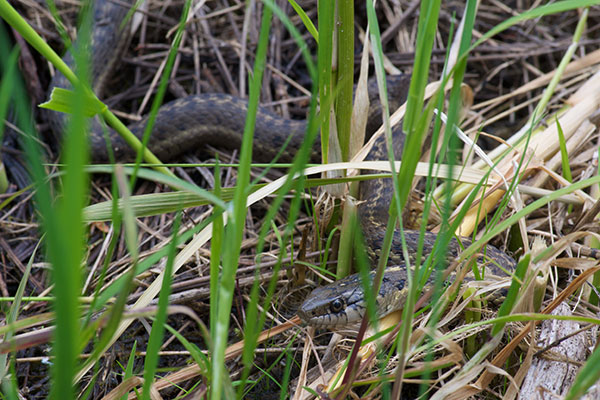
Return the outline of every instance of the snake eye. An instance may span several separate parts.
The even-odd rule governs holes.
[[[339,313],[343,308],[344,304],[342,300],[338,298],[336,299],[335,299],[331,302],[330,307],[331,312],[335,313]]]

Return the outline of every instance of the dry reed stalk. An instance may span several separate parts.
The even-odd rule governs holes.
[[[566,103],[572,105],[558,119],[566,141],[569,142],[572,136],[578,132],[585,137],[593,128],[587,119],[600,107],[600,73],[596,73],[571,96]],[[535,158],[544,162],[548,162],[548,166],[556,168],[560,166],[559,139],[557,124],[553,123],[541,132],[534,132],[527,148]],[[488,211],[494,209],[504,194],[502,190],[497,190],[491,195],[483,199],[482,204],[472,207],[457,231],[458,234],[466,236],[473,232],[475,228],[487,215]],[[501,170],[510,170],[513,164],[518,162],[522,158],[523,144],[519,144],[513,148],[497,167]],[[484,163],[480,161],[473,165],[476,169]],[[577,142],[572,142],[571,146],[575,147]],[[584,124],[585,129],[578,129]],[[507,176],[506,179],[512,179],[512,176]]]

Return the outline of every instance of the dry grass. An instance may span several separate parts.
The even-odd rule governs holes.
[[[473,138],[481,132],[478,143],[487,151],[516,133],[532,114],[537,101],[569,44],[579,16],[573,11],[517,25],[483,44],[470,56],[465,82],[473,89],[474,101],[461,128]],[[203,5],[189,24],[168,91],[169,99],[202,92],[223,92],[242,97],[247,95],[247,74],[251,66],[260,23],[259,3],[246,10],[244,2],[216,2]],[[487,340],[489,329],[469,326],[463,331],[457,331],[464,323],[464,310],[473,306],[459,295],[431,334],[441,340],[433,349],[414,348],[407,366],[407,397],[418,383],[460,399],[473,394],[488,398],[506,394],[507,384],[502,378],[493,380],[500,370],[483,369],[491,363],[513,376],[519,375],[519,359],[535,348],[533,323],[509,323],[505,341],[498,341],[487,359],[474,368],[459,375],[471,353],[465,350],[468,336],[477,335],[479,343]],[[550,312],[549,300],[582,290],[581,296],[567,298],[575,315],[592,315],[600,310],[587,300],[591,288],[581,279],[564,278],[553,266],[590,275],[597,263],[586,258],[597,254],[589,248],[596,246],[598,184],[531,212],[520,219],[521,239],[518,229],[501,234],[492,243],[521,255],[535,237],[542,237],[546,246],[556,243],[557,251],[543,256],[536,265],[549,280],[542,309]],[[573,183],[597,175],[598,129],[592,115],[597,107],[597,82],[600,9],[591,9],[586,34],[545,112],[549,115],[569,105],[561,118]],[[114,75],[103,98],[123,121],[135,121],[145,114],[168,50],[166,36],[178,22],[178,2],[167,6],[152,1],[124,58],[123,66]],[[286,309],[287,294],[269,310],[269,326],[278,326],[281,333],[257,351],[252,379],[262,380],[247,397],[278,398],[279,388],[274,384],[284,373],[282,366],[271,364],[288,344],[297,364],[292,367],[291,391],[299,384],[315,387],[322,382],[314,376],[331,376],[352,345],[346,339],[331,349],[333,356],[320,361],[330,335],[308,329],[281,324],[294,313]],[[310,82],[295,43],[275,19],[260,102],[285,117],[304,118],[309,98]],[[0,209],[0,294],[12,297],[38,242],[38,222],[27,190]],[[542,129],[525,154],[530,158],[527,175],[501,219],[566,185],[557,148],[551,149],[556,138],[554,116],[542,122]],[[260,265],[256,265],[254,248],[269,198],[264,198],[249,210],[238,278],[238,296],[234,301],[230,343],[236,342],[245,322],[244,305],[246,292],[259,270],[262,279],[270,279],[269,268],[282,250],[274,234]],[[381,1],[378,6],[386,57],[396,68],[410,73],[416,29],[416,1]],[[175,300],[188,306],[203,319],[208,320],[208,273],[210,252],[206,246],[196,251],[174,277],[173,291]],[[131,326],[104,356],[91,397],[102,398],[121,382],[120,374],[135,340],[140,348],[147,338],[148,324],[142,319]],[[187,388],[200,380],[196,366],[185,367],[189,357],[176,339],[166,336],[160,361],[167,378],[156,383],[164,398],[173,398],[182,392],[174,384]],[[42,398],[47,395],[48,381],[45,344],[24,349],[16,353],[18,384],[26,398]],[[138,218],[140,257],[148,257],[169,243],[174,215]],[[112,232],[105,222],[90,225],[85,295],[93,292]],[[24,72],[33,105],[43,102],[49,78],[48,66],[34,54],[23,51]],[[16,5],[36,30],[58,49],[59,39],[46,7],[30,0],[22,0]],[[463,9],[461,3],[444,1],[430,79],[439,78],[453,14]],[[497,0],[482,5],[477,16],[475,37],[513,15],[515,11]],[[12,184],[11,193],[0,196],[0,203],[28,184],[20,177],[25,169],[21,155],[9,142],[2,148]],[[381,372],[374,353],[367,355],[355,382],[364,384],[393,377],[395,362],[393,357],[384,364]],[[42,253],[37,253],[26,291],[27,296],[47,296],[48,268]],[[174,173],[209,189],[215,184],[212,167],[176,168]],[[132,260],[122,239],[110,264],[108,282],[122,275]],[[318,259],[318,253],[299,239],[312,221],[311,217],[300,219],[293,251],[311,263]],[[170,317],[168,323],[201,348],[207,347],[187,316]],[[110,181],[99,175],[92,180],[91,203],[110,200]],[[186,209],[182,226],[191,227],[209,215],[209,206]],[[78,7],[70,2],[59,3],[59,11],[71,36]],[[152,269],[137,278],[138,290],[129,297],[132,304],[155,278],[159,269]],[[213,149],[198,149],[198,153],[186,155],[182,160],[189,163],[214,163]],[[48,310],[48,303],[34,300],[23,307],[22,317],[38,315]],[[234,381],[242,368],[235,347],[230,348],[228,367]],[[424,363],[431,356],[440,369],[425,380],[417,373],[425,371]],[[135,188],[135,194],[158,193],[164,189],[143,181]],[[235,168],[222,169],[222,186],[235,185]],[[416,320],[412,339],[417,344],[423,334],[425,315]],[[280,274],[282,293],[289,291],[294,279],[287,270]],[[367,393],[358,385],[353,395],[380,398],[379,386]],[[221,162],[237,162],[235,152],[219,152]],[[285,227],[288,203],[284,204],[276,222]],[[479,212],[480,220],[463,230],[466,235],[478,228],[486,214]],[[286,3],[281,4],[300,29],[300,20]],[[358,25],[365,26],[364,10],[357,6],[356,17]],[[48,139],[50,159],[56,160],[56,143]],[[41,131],[50,133],[42,114],[36,120]],[[303,4],[310,17],[316,21],[316,7]],[[276,171],[260,179],[266,184],[279,177]],[[499,167],[510,181],[512,163]],[[488,207],[492,211],[499,201],[492,193]],[[137,370],[143,365],[143,352],[136,359]],[[504,160],[519,160],[522,150]],[[485,308],[483,318],[494,316]],[[418,197],[410,205],[418,210]],[[267,376],[259,368],[272,368]],[[400,18],[399,9],[410,11]],[[81,382],[90,382],[90,373]],[[484,390],[474,389],[475,381]],[[450,338],[448,332],[461,332]],[[488,285],[479,284],[484,293]]]

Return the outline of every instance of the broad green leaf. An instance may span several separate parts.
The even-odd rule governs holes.
[[[72,112],[72,106],[74,103],[75,93],[71,90],[57,87],[52,90],[50,100],[39,105],[40,108],[71,114]],[[82,111],[86,117],[92,117],[107,110],[107,106],[104,104],[89,92],[85,97]],[[79,101],[80,96],[76,97]]]

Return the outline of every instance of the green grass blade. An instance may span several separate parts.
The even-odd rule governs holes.
[[[516,302],[519,291],[525,279],[525,276],[530,263],[531,255],[527,253],[519,262],[515,271],[508,293],[499,310],[497,316],[502,317],[509,315]],[[499,333],[504,328],[505,324],[499,323],[492,327],[492,337]]]
[[[208,376],[210,369],[210,361],[208,357],[193,343],[189,341],[179,332],[175,329],[168,325],[165,325],[166,329],[173,335],[177,338],[184,347],[190,354],[196,364],[199,366],[201,375]],[[200,328],[201,330],[204,328]]]
[[[557,126],[557,131],[559,138],[559,142],[561,158],[562,168],[564,178],[569,182],[572,182],[572,177],[569,160],[569,155],[566,146],[566,142],[563,131],[562,127],[558,120],[558,117],[555,117],[555,122]]]
[[[137,341],[134,341],[124,372],[123,376],[122,381],[123,382],[133,377],[133,370],[136,352],[137,345]],[[124,395],[119,399],[122,400],[127,400],[128,395]]]
[[[125,203],[123,199],[119,199],[119,194],[116,181],[116,171],[122,171],[122,169],[115,169],[115,173],[113,177],[111,188],[112,197],[111,206],[112,217],[111,217],[113,233],[109,244],[100,274],[97,281],[96,287],[93,294],[93,299],[90,304],[84,325],[85,326],[89,324],[93,317],[93,313],[101,308],[98,305],[100,293],[105,284],[110,264],[110,260],[112,260],[119,238],[118,232],[120,232],[122,224],[122,213],[119,212],[118,202],[122,200],[122,207],[124,207]],[[130,201],[126,203],[132,208]],[[85,219],[85,208],[84,210],[84,221]],[[84,293],[87,288],[84,286]],[[128,197],[129,201],[132,198]]]
[[[5,325],[10,326],[17,321],[17,319],[25,290],[31,271],[34,260],[37,254],[38,248],[41,242],[38,242],[31,256],[21,279],[8,314],[5,321]],[[0,383],[5,384],[6,373],[9,371],[12,363],[8,363],[8,354],[0,354]],[[4,342],[9,341],[13,336],[14,332],[8,331],[3,338]]]
[[[536,7],[530,10],[524,12],[506,20],[497,25],[489,31],[484,34],[473,44],[469,50],[469,53],[471,51],[492,37],[505,30],[521,22],[571,10],[593,6],[598,4],[598,0],[564,0]]]
[[[176,215],[173,225],[173,237],[169,246],[169,252],[165,268],[165,277],[162,283],[162,288],[159,295],[158,308],[152,327],[148,343],[144,367],[144,380],[142,400],[150,400],[150,391],[157,365],[165,327],[167,315],[167,308],[169,304],[169,297],[171,293],[172,273],[175,258],[177,251],[177,236],[181,220],[181,212]]]
[[[450,92],[446,123],[440,149],[438,154],[431,154],[429,174],[426,184],[427,197],[423,221],[428,217],[432,201],[433,186],[437,183],[433,177],[434,165],[434,160],[437,156],[439,161],[446,160],[449,166],[445,183],[446,190],[451,191],[453,186],[454,169],[459,157],[459,150],[462,146],[455,133],[455,126],[457,126],[461,105],[461,86],[466,68],[466,55],[457,64],[452,70],[453,85]],[[425,264],[420,269],[417,261],[416,269],[421,278],[416,286],[418,294],[429,276],[434,273],[435,277],[432,300],[433,306],[428,324],[434,330],[446,306],[446,301],[441,301],[444,290],[443,272],[448,264],[446,254],[448,246],[454,235],[456,228],[448,222],[452,209],[451,202],[447,199],[441,206],[442,227],[440,233],[436,239],[432,256],[426,260]],[[462,27],[458,52],[462,54],[468,51],[476,15],[477,1],[468,1],[461,22]],[[431,110],[435,103],[438,111],[433,130],[432,148],[437,148],[441,129],[441,122],[440,113],[443,108],[443,91],[439,92],[437,98],[432,100],[427,108]],[[441,80],[443,88],[450,77],[448,73],[449,52],[448,51]],[[423,134],[430,124],[428,118],[420,118],[416,132]],[[394,386],[394,393],[399,393],[400,385],[397,381]],[[462,210],[465,214],[470,205],[468,200]],[[425,381],[430,378],[431,371],[426,371],[424,376]],[[417,260],[419,260],[422,250],[420,239]],[[451,33],[448,46],[455,40]],[[426,356],[426,361],[432,361],[431,353]],[[423,384],[420,389],[422,394],[427,389]],[[425,225],[422,225],[421,236],[423,238]],[[477,319],[477,315],[473,313],[472,318]],[[410,314],[403,314],[410,319]],[[411,301],[417,301],[415,296]],[[474,199],[472,195],[470,202]]]
[[[0,82],[0,142],[3,142],[5,120],[10,107],[10,98],[14,91],[13,82],[9,79],[5,79]],[[11,44],[6,36],[4,36],[0,45],[1,51],[0,55],[5,61],[1,67],[4,76],[13,76],[18,62],[19,48],[16,46],[9,52]],[[4,164],[2,160],[2,156],[0,153],[0,194],[4,194],[8,190],[9,184]]]
[[[5,121],[10,107],[11,96],[14,92],[14,82],[9,79],[3,79],[0,83],[0,140],[2,140],[4,136]],[[2,46],[2,53],[1,55],[5,61],[1,66],[2,70],[4,76],[14,76],[18,61],[19,49],[16,45],[9,51],[11,44],[5,35],[0,43]],[[4,32],[0,32],[0,33],[4,34]]]
[[[10,381],[5,379],[1,382],[2,394],[6,399],[13,400],[19,400],[22,398],[19,397],[17,380],[17,373],[15,367],[14,369],[14,364],[11,364],[10,373]]]
[[[466,68],[466,57],[461,57],[453,71],[453,85],[450,94],[446,125],[443,141],[439,156],[447,158],[449,166],[447,179],[445,183],[447,191],[451,191],[455,183],[451,180],[454,176],[454,168],[459,156],[459,150],[462,146],[454,131],[458,124],[458,120],[461,106],[461,86]],[[450,201],[450,196],[447,197],[441,209],[442,223],[441,233],[437,239],[437,245],[434,254],[434,264],[436,269],[440,272],[444,270],[447,265],[446,256],[447,248],[454,235],[454,230],[449,224],[449,219],[452,208]],[[476,1],[468,1],[462,21],[464,25],[460,39],[459,53],[461,55],[469,49],[469,45],[471,41],[476,11]],[[436,285],[440,292],[443,284],[441,281],[441,273],[438,273]],[[432,327],[436,324],[440,314],[435,313],[431,320]],[[444,154],[445,149],[448,149],[448,155]]]
[[[351,129],[351,124],[354,78],[354,37],[355,33],[354,26],[354,0],[341,0],[338,4],[338,17],[336,21],[337,45],[337,77],[335,95],[335,104],[337,132],[341,150],[343,161],[348,161],[351,155],[349,153]]]
[[[397,218],[402,226],[402,219],[398,210],[402,210],[407,199],[410,185],[400,183],[412,182],[417,163],[420,156],[421,138],[425,133],[426,127],[417,132],[414,117],[422,114],[424,91],[428,78],[429,65],[439,10],[439,1],[424,1],[421,5],[421,11],[418,28],[415,59],[407,103],[407,107],[402,128],[406,135],[402,157],[402,164],[397,174],[392,168],[393,186],[395,195],[390,208],[390,215],[382,249],[382,255],[377,266],[376,285],[380,282],[390,249]],[[375,68],[380,94],[380,100],[384,113],[383,117],[388,146],[388,157],[392,162],[394,155],[391,146],[391,130],[389,126],[389,107],[387,101],[387,93],[383,63],[383,52],[377,20],[372,2],[368,0],[367,9],[375,62]],[[416,294],[416,285],[411,273],[407,273],[407,279],[409,294],[404,309],[402,330],[399,335],[398,351],[401,361],[408,348],[408,340],[412,322],[413,299]],[[408,254],[402,229],[400,230],[403,250],[404,255]],[[397,374],[401,376],[404,369],[402,362],[397,369]],[[396,385],[393,390],[397,392],[400,387]],[[411,268],[408,262],[406,267]]]
[[[297,14],[298,14],[307,30],[312,36],[318,44],[319,40],[319,34],[316,28],[308,16],[301,7],[295,0],[288,0],[288,1]]]
[[[280,393],[280,400],[284,400],[288,398],[289,395],[288,392],[289,383],[291,375],[292,368],[294,361],[292,357],[292,353],[289,351],[284,352],[286,356],[286,360],[284,368],[283,377],[281,384],[282,389]]]
[[[220,400],[223,394],[223,386],[225,382],[225,351],[227,344],[230,313],[232,303],[236,274],[245,224],[247,196],[249,192],[248,187],[250,180],[250,169],[252,154],[252,145],[260,92],[265,64],[272,14],[271,8],[266,7],[263,12],[253,74],[250,84],[249,100],[245,126],[240,155],[240,166],[238,173],[236,188],[232,205],[231,220],[225,229],[223,259],[223,269],[218,297],[216,330],[210,334],[213,339],[212,357],[211,390],[210,399],[215,400]]]
[[[166,62],[156,94],[153,101],[150,113],[149,113],[143,135],[141,149],[138,149],[135,164],[134,171],[132,175],[130,184],[133,189],[136,181],[139,165],[144,157],[144,153],[147,149],[148,142],[160,107],[163,101],[171,74],[177,53],[180,47],[189,12],[192,4],[192,0],[186,0],[183,7],[179,23],[171,46],[170,46]]]
[[[312,145],[318,133],[318,123],[315,117],[316,99],[313,85],[313,93],[308,120],[306,136],[300,148],[297,152],[284,183],[270,206],[259,234],[259,241],[256,247],[257,254],[262,254],[266,236],[269,230],[269,225],[268,221],[272,221],[279,210],[285,195],[295,188],[296,194],[292,201],[288,218],[288,226],[284,235],[289,236],[293,230],[293,225],[297,217],[299,207],[301,203],[299,195],[303,190],[305,180],[304,175],[299,175],[298,180],[293,180],[305,166],[312,152]],[[270,0],[265,0],[264,4],[280,19],[300,48],[312,80],[316,80],[316,70],[307,50],[307,46],[301,35],[281,9]],[[257,324],[246,324],[244,334],[244,352],[250,353],[256,346],[258,331],[263,327],[266,316],[264,310],[259,316]],[[276,286],[274,281],[270,281],[268,289],[263,304],[263,309],[267,309]],[[248,303],[247,314],[256,311],[257,301]],[[241,386],[245,386],[248,370],[246,364],[241,381]]]
[[[335,10],[335,2],[329,1],[323,1],[318,3],[318,22],[320,39],[318,49],[318,54],[317,63],[319,78],[318,82],[319,88],[320,112],[321,152],[322,163],[329,163],[330,127],[330,120],[333,103],[332,63],[333,45],[333,34]]]
[[[414,163],[413,159],[420,154],[420,143],[417,137],[413,137],[412,134],[415,129],[416,123],[416,119],[421,113],[424,102],[424,94],[428,79],[429,67],[440,7],[440,1],[425,1],[421,3],[416,46],[417,51],[415,55],[413,66],[413,74],[409,91],[405,116],[403,123],[403,129],[407,136],[402,159],[406,167],[401,167],[399,174],[401,178],[406,178],[407,183],[412,176],[410,166]],[[401,200],[401,205],[404,205],[405,201],[402,197]]]
[[[341,152],[341,161],[347,161],[355,154],[350,154],[350,143],[360,141],[351,137],[352,133],[353,94],[354,86],[354,2],[350,0],[343,0],[337,4],[337,17],[335,21],[337,44],[337,51],[335,55],[333,72],[336,77],[334,95],[335,93],[335,113],[338,141]],[[337,274],[339,278],[346,276],[351,272],[352,247],[351,243],[354,235],[352,231],[347,229],[342,229],[340,237],[340,244],[338,253]],[[351,228],[349,212],[351,211],[347,200],[342,217],[342,225]],[[356,197],[358,185],[354,185],[348,194]],[[345,176],[345,170],[339,173]]]
[[[53,266],[53,275],[55,300],[53,304],[56,317],[56,325],[54,337],[55,362],[52,369],[53,382],[51,398],[73,398],[74,394],[73,382],[81,343],[79,320],[79,303],[78,298],[81,288],[81,262],[83,258],[83,248],[86,236],[82,219],[82,210],[85,205],[89,179],[83,166],[88,162],[88,144],[86,136],[79,133],[86,130],[87,121],[84,112],[84,100],[87,94],[85,83],[89,81],[89,60],[80,46],[74,50],[74,59],[80,84],[74,86],[73,102],[71,106],[73,114],[68,124],[64,140],[63,157],[65,163],[62,196],[53,210],[49,214],[44,214],[48,254]],[[80,32],[80,45],[90,41],[91,10],[84,7]]]
[[[600,347],[597,347],[588,358],[586,362],[579,371],[569,391],[565,397],[565,400],[574,400],[583,398],[583,396],[591,386],[597,383],[600,378],[600,368],[597,367],[600,365]]]
[[[222,257],[223,240],[224,230],[224,224],[222,214],[225,210],[221,207],[215,206],[214,213],[218,215],[214,220],[211,241],[210,274],[210,302],[212,306],[210,308],[210,332],[215,332],[217,319],[218,300],[219,292],[218,288],[219,278],[219,273]],[[214,192],[216,196],[221,196],[221,170],[217,161],[214,174]]]

